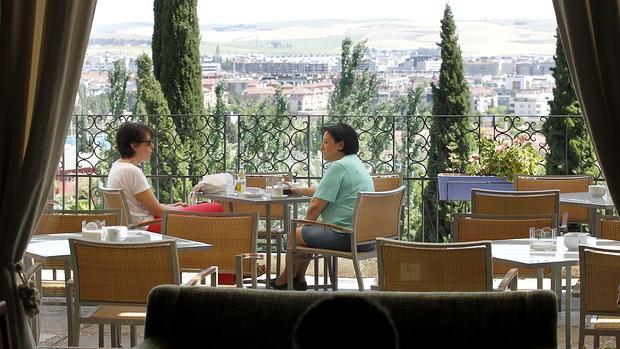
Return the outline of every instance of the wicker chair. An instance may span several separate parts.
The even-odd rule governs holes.
[[[123,189],[111,189],[104,186],[100,182],[99,188],[102,192],[104,201],[104,205],[106,209],[117,209],[121,211],[121,216],[120,225],[124,225],[132,229],[144,227],[161,222],[161,219],[157,219],[149,221],[142,222],[137,224],[129,224],[130,211]]]
[[[603,239],[620,240],[620,217],[616,216],[603,215],[599,215],[597,218],[597,223],[599,227],[596,231],[600,232],[600,237]]]
[[[372,174],[371,177],[374,183],[374,188],[376,192],[386,191],[396,189],[403,186],[403,177],[402,173],[389,173],[387,174]]]
[[[280,221],[281,229],[271,229],[271,238],[275,239],[276,253],[276,272],[279,272],[281,265],[281,254],[285,248],[283,236],[285,234],[283,222],[284,216],[282,205],[271,205],[270,210],[270,218],[271,222]],[[246,174],[246,186],[251,187],[256,187],[265,189],[267,185],[267,180],[274,177],[288,182],[292,181],[292,174],[289,172],[273,172],[269,173],[250,173]],[[266,213],[266,209],[265,205],[261,205],[238,202],[231,202],[230,205],[223,204],[225,211],[241,212],[258,212],[260,219],[265,219]],[[266,240],[267,236],[265,229],[259,229],[257,238]]]
[[[237,286],[242,288],[242,282],[245,275],[244,270],[249,271],[251,278],[252,285],[255,289],[257,285],[257,274],[256,261],[264,256],[257,253],[257,238],[258,216],[256,212],[213,213],[193,212],[164,211],[162,227],[162,234],[212,244],[214,247],[212,251],[182,251],[179,256],[181,271],[198,271],[209,265],[218,265],[218,273],[226,273],[235,274]]]
[[[586,175],[537,176],[531,176],[519,175],[514,177],[514,189],[518,191],[548,190],[557,189],[562,193],[569,192],[588,192],[588,187],[593,181],[592,176]],[[562,219],[561,230],[567,231],[566,223],[581,224],[587,224],[589,221],[589,210],[586,208],[582,208],[566,205],[560,205],[560,216]]]
[[[579,348],[584,348],[585,335],[594,335],[594,348],[599,348],[599,336],[615,336],[616,343],[620,343],[620,309],[616,301],[618,294],[618,285],[620,278],[620,251],[582,245],[579,248],[580,281],[581,285],[579,340]]]
[[[555,219],[555,215],[511,216],[472,214],[456,214],[452,223],[452,234],[456,242],[470,242],[484,240],[497,240],[523,238],[529,238],[529,227],[541,228],[548,227],[554,227]],[[499,262],[493,262],[493,275],[505,275],[510,269],[509,265]],[[535,275],[535,269],[520,267],[519,272],[523,275]],[[549,269],[545,272],[549,273]]]
[[[80,211],[58,210],[45,210],[42,215],[34,231],[34,235],[49,234],[73,233],[82,231],[82,221],[105,221],[106,225],[117,225],[120,221],[120,215],[119,210],[88,210]],[[49,260],[42,262],[42,269],[52,269],[52,280],[42,280],[42,289],[43,295],[50,296],[65,295],[65,281],[57,281],[57,270],[65,268],[63,260]],[[70,277],[66,274],[65,277]]]
[[[379,290],[386,291],[437,292],[441,291],[450,292],[479,292],[493,291],[491,241],[482,241],[463,243],[420,243],[381,238],[377,238],[377,245]],[[516,290],[517,284],[517,268],[512,268],[506,275],[497,290],[504,291],[508,288]]]
[[[331,257],[330,274],[332,278],[332,289],[337,290],[337,258],[344,258],[351,259],[355,270],[359,290],[364,291],[363,280],[359,264],[360,260],[376,257],[376,249],[364,252],[358,252],[357,248],[363,245],[374,244],[377,237],[397,237],[400,231],[401,207],[406,187],[403,186],[397,189],[381,192],[362,192],[358,193],[356,206],[354,211],[352,229],[345,228],[330,224],[305,220],[294,220],[294,222],[306,225],[317,225],[333,229],[351,235],[351,251],[342,251],[302,246],[297,246],[294,233],[291,237],[291,247],[287,252],[287,265],[292,265],[292,253],[318,254],[327,257]],[[288,285],[292,288],[293,282],[292,268],[288,268]]]
[[[75,333],[79,333],[79,323],[90,323],[99,324],[99,347],[103,346],[103,326],[109,323],[111,327],[111,346],[119,346],[121,325],[130,325],[131,346],[135,346],[137,341],[136,325],[144,325],[146,314],[146,305],[148,294],[153,287],[163,284],[180,284],[180,273],[176,244],[173,240],[144,243],[120,243],[98,242],[73,239],[69,239],[75,288],[74,292],[73,323]],[[195,285],[206,276],[211,275],[212,284],[216,283],[217,267],[212,267],[201,271],[185,285]],[[84,316],[81,311],[81,306],[98,305],[94,311]],[[79,336],[77,336],[75,345],[79,347]]]
[[[558,227],[559,212],[559,190],[523,191],[500,191],[480,189],[472,189],[471,193],[472,201],[472,214],[483,214],[507,216],[529,216],[542,215],[542,216],[555,215],[552,227]]]

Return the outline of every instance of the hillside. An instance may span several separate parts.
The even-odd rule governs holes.
[[[201,28],[201,53],[213,53],[217,45],[222,53],[258,53],[271,54],[294,53],[324,53],[331,54],[339,52],[342,39],[348,35],[355,40],[368,39],[367,47],[382,49],[409,49],[436,47],[435,43],[439,41],[439,23],[422,23],[393,19],[379,19],[375,20],[327,20],[261,23],[223,26],[209,26]],[[553,55],[555,48],[555,22],[547,20],[489,21],[457,21],[460,45],[465,56],[506,55],[512,56],[534,54]],[[152,34],[152,23],[124,23],[93,28],[91,39],[115,38],[126,40],[149,40]]]

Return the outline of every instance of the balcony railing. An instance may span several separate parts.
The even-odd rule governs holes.
[[[143,170],[152,183],[155,194],[163,202],[185,201],[193,186],[203,175],[228,170],[237,170],[242,165],[247,172],[291,171],[296,181],[310,185],[316,184],[326,168],[320,150],[322,135],[320,131],[323,125],[340,120],[348,122],[358,131],[360,139],[360,157],[371,173],[402,172],[408,187],[405,217],[405,233],[410,239],[439,241],[446,233],[438,231],[435,225],[423,223],[434,219],[425,219],[424,198],[436,201],[436,195],[424,189],[437,178],[430,178],[427,172],[427,165],[430,142],[429,131],[433,116],[374,116],[338,118],[316,115],[304,115],[277,117],[270,115],[204,115],[176,116],[142,115],[138,116],[74,115],[62,158],[59,164],[53,196],[62,209],[90,209],[102,207],[101,193],[97,190],[99,181],[105,180],[112,163],[119,157],[113,146],[115,133],[119,125],[127,119],[148,123],[156,132],[154,152],[150,162],[143,164]],[[526,135],[544,156],[548,151],[542,125],[550,118],[557,118],[581,120],[581,116],[434,116],[450,118],[470,118],[471,129],[466,130],[474,140],[479,139],[483,133],[498,139],[510,141],[519,135]],[[569,130],[557,130],[558,136],[564,140],[564,154],[567,154]],[[594,178],[602,180],[597,164]],[[468,210],[467,203],[461,203],[461,210]],[[190,148],[188,139],[195,145]]]

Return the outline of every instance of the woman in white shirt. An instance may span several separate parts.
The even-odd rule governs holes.
[[[123,189],[128,203],[130,214],[129,220],[132,225],[162,217],[164,209],[173,209],[185,211],[204,212],[223,212],[222,206],[218,203],[205,203],[192,206],[182,203],[166,205],[160,203],[154,194],[146,177],[139,166],[143,162],[148,161],[153,151],[153,132],[151,128],[144,124],[129,121],[122,124],[119,128],[116,135],[116,146],[122,158],[114,162],[109,172],[107,186],[112,189]],[[148,231],[160,232],[160,224],[152,224],[148,226]]]

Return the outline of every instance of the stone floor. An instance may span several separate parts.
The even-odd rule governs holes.
[[[41,315],[41,329],[40,346],[60,347],[67,346],[67,332],[66,309],[64,305],[44,305]],[[82,325],[80,333],[80,345],[84,347],[98,347],[98,326],[94,325]],[[579,299],[572,299],[571,328],[572,348],[577,348],[578,334],[579,308]],[[564,315],[563,310],[558,317],[558,348],[565,348]],[[357,289],[357,284],[355,278],[339,278],[339,289]],[[519,279],[519,289],[532,289],[536,287],[536,279]],[[601,339],[601,347],[616,347],[615,339],[606,337]],[[123,337],[122,342],[125,347],[129,347],[129,329],[125,327],[123,330]],[[364,279],[365,288],[370,290],[370,287],[375,281],[374,277]],[[106,346],[110,343],[109,327],[106,327]],[[139,326],[138,331],[139,336],[137,340],[141,341],[143,334],[143,328]],[[588,347],[592,347],[592,340],[590,336],[585,342]],[[46,298],[47,301],[62,301],[62,298]],[[307,279],[310,284],[313,283],[313,279],[310,275]],[[501,280],[496,280],[497,285]],[[545,287],[549,288],[548,283]]]

